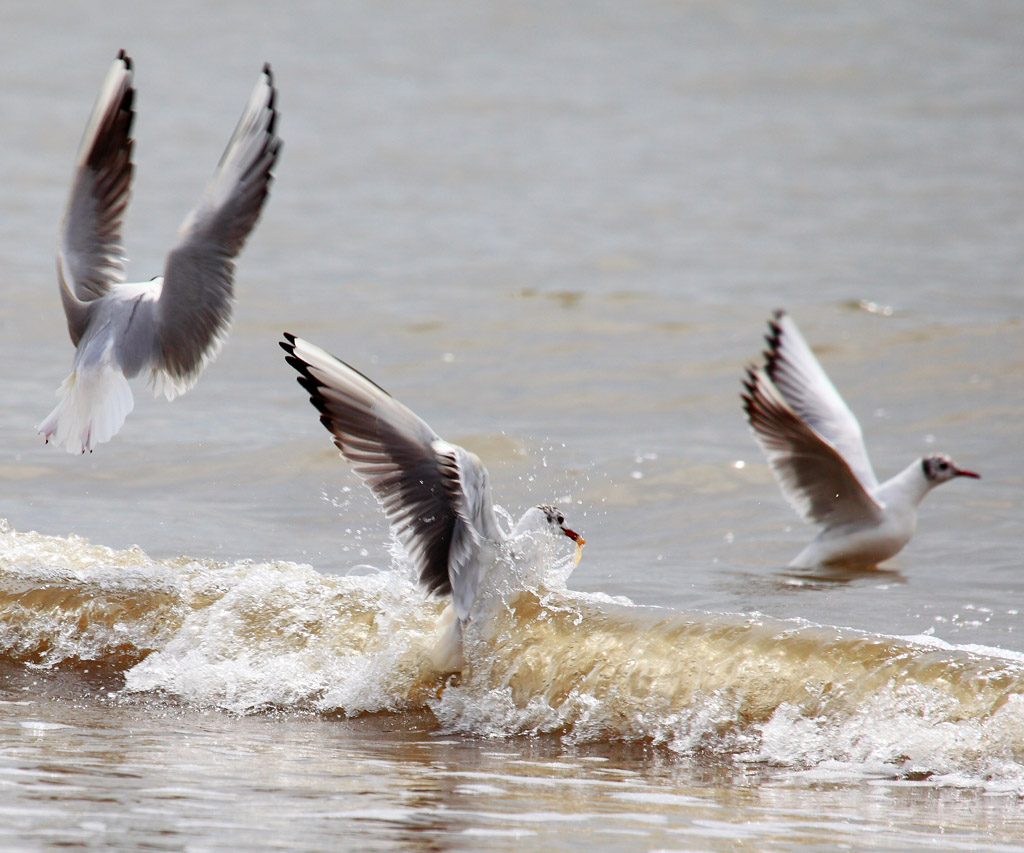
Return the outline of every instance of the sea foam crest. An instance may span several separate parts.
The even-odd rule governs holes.
[[[745,761],[788,767],[799,773],[828,765],[846,772],[933,779],[940,784],[982,784],[994,790],[1024,791],[1024,672],[1017,655],[979,655],[973,651],[754,615],[670,613],[565,591],[523,591],[467,647],[467,666],[460,681],[431,701],[431,708],[446,730],[484,736],[555,733],[569,741],[644,740],[686,755],[711,750]]]
[[[420,693],[430,685],[429,651],[440,604],[424,601],[402,572],[350,577],[323,576],[307,566],[279,563],[252,565],[244,577],[212,605],[190,612],[172,639],[126,673],[127,690],[165,692],[199,704],[211,704],[240,713],[271,708],[344,712],[350,714],[403,709],[423,703]]]
[[[537,563],[501,563],[480,587],[479,606],[465,630],[465,668],[453,678],[432,669],[443,601],[425,598],[405,565],[373,574],[338,577],[295,563],[224,563],[187,559],[155,561],[136,548],[117,552],[79,539],[20,534],[0,524],[0,659],[43,667],[98,659],[124,671],[126,692],[157,693],[241,713],[273,709],[352,714],[430,709],[444,730],[472,736],[498,737],[551,733],[572,741],[642,740],[686,756],[712,749],[744,762],[772,764],[810,778],[905,777],[1024,793],[1024,663],[1018,653],[950,646],[936,640],[890,637],[753,614],[679,613],[566,589],[567,558],[540,548]]]

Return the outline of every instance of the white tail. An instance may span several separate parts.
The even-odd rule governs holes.
[[[105,364],[96,368],[72,372],[64,381],[56,393],[62,399],[37,430],[47,441],[66,448],[69,453],[82,453],[92,450],[96,444],[106,442],[118,432],[135,403],[129,384],[120,369]]]

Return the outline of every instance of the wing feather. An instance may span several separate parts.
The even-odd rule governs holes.
[[[440,594],[453,594],[458,617],[465,619],[484,568],[481,554],[493,543],[503,538],[494,515],[486,469],[474,455],[441,439],[423,420],[358,371],[310,343],[287,334],[281,346],[288,354],[286,361],[299,372],[298,382],[310,393],[310,399],[342,454],[375,496],[428,591]]]
[[[769,325],[770,331],[766,338],[768,345],[765,370],[775,387],[792,410],[842,456],[850,469],[868,491],[872,491],[879,485],[864,444],[860,424],[828,377],[790,316],[778,310]]]
[[[167,257],[158,311],[159,356],[156,370],[165,374],[174,392],[180,393],[192,386],[205,366],[216,354],[228,330],[233,300],[234,260],[257,221],[273,178],[272,172],[282,145],[276,133],[276,95],[270,66],[265,66],[214,174],[199,201],[182,224],[176,244]]]
[[[124,280],[123,216],[129,200],[133,168],[131,131],[135,113],[133,108],[135,91],[132,85],[132,62],[122,49],[108,72],[94,106],[80,144],[70,193],[58,241],[57,263],[62,297],[71,337],[76,346],[84,332],[88,316],[88,303],[104,295],[111,287]]]
[[[808,521],[829,526],[881,516],[881,507],[866,490],[841,453],[803,420],[791,407],[763,368],[748,368],[742,397],[746,414],[754,436],[762,448],[785,496],[796,512]]]

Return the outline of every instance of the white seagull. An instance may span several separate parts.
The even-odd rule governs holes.
[[[131,129],[134,117],[131,60],[122,49],[109,70],[86,127],[78,153],[71,191],[58,242],[57,263],[61,296],[71,339],[77,347],[71,372],[58,391],[60,401],[37,431],[71,453],[83,453],[116,434],[134,405],[128,379],[149,368],[154,395],[164,394],[169,401],[194,385],[206,364],[215,357],[228,331],[232,305],[234,262],[263,207],[281,145],[276,133],[275,90],[269,65],[265,65],[217,168],[197,204],[184,221],[165,262],[164,275],[142,283],[124,283],[122,220],[129,198],[133,166]]]
[[[878,482],[866,452],[859,423],[828,378],[793,321],[785,312],[777,311],[769,325],[765,367],[748,367],[743,404],[753,435],[764,452],[786,499],[806,521],[822,526],[820,533],[789,565],[797,569],[824,565],[872,567],[898,553],[909,541],[915,530],[918,504],[933,487],[957,477],[981,478],[977,473],[959,468],[948,456],[938,454],[922,457],[883,484]]]
[[[315,345],[286,333],[280,345],[288,354],[286,361],[299,372],[298,382],[309,392],[311,401],[344,457],[374,494],[418,574],[420,584],[431,593],[451,596],[454,613],[453,627],[436,658],[439,669],[461,669],[461,637],[483,577],[502,556],[511,556],[508,544],[523,534],[565,535],[576,543],[576,560],[586,540],[566,525],[564,517],[555,507],[544,505],[529,508],[508,535],[500,528],[495,515],[487,470],[477,456],[457,445],[444,441],[419,417],[362,374]]]

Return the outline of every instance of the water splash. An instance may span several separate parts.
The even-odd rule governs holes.
[[[889,637],[754,614],[678,613],[566,588],[572,559],[537,547],[536,559],[509,564],[490,574],[481,588],[480,609],[465,631],[465,669],[454,679],[437,673],[430,664],[444,602],[424,598],[404,565],[370,575],[330,576],[301,564],[152,559],[136,548],[117,552],[79,539],[18,533],[0,524],[0,661],[44,668],[97,660],[123,672],[126,693],[155,694],[244,714],[271,708],[320,713],[432,712],[444,730],[471,736],[500,737],[549,733],[567,741],[644,741],[685,756],[712,750],[742,762],[772,764],[812,778],[891,776],[1024,792],[1024,656],[1003,650],[954,647],[928,637]]]

